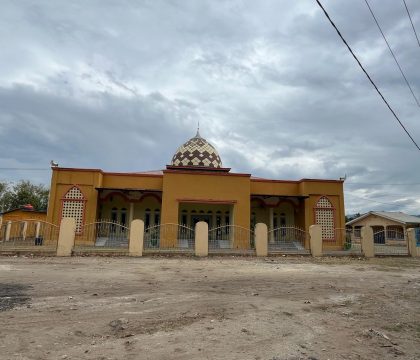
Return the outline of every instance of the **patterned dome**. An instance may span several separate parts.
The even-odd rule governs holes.
[[[197,166],[213,168],[222,168],[222,162],[215,148],[211,144],[201,137],[197,129],[197,134],[192,138],[178,148],[172,159],[171,164],[173,166]]]

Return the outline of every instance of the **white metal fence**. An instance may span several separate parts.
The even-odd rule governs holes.
[[[288,226],[283,226],[268,231],[268,253],[295,253],[299,254],[303,253],[306,254],[310,252],[304,247],[309,244],[309,234],[301,228]]]
[[[209,253],[226,252],[255,252],[255,236],[254,231],[240,226],[234,225],[224,225],[226,226],[221,226],[210,229],[208,233],[208,245]]]
[[[193,228],[183,225],[171,223],[161,224],[146,228],[144,234],[144,250],[150,252],[169,251],[194,252],[195,246],[195,232]]]

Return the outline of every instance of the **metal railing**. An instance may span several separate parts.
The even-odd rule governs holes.
[[[209,253],[226,252],[251,252],[255,251],[255,236],[254,231],[237,225],[226,225],[213,228],[208,231],[208,247]]]
[[[111,248],[124,249],[128,247],[130,228],[120,223],[107,220],[100,220],[88,224],[82,225],[80,233],[76,233],[75,240],[75,248],[87,248],[91,247],[100,248]]]
[[[27,248],[31,248],[35,249],[35,247],[43,250],[56,249],[58,241],[59,229],[57,225],[45,221],[33,220],[25,220],[21,221],[12,221],[2,224],[0,231],[0,248],[3,250],[9,250]]]
[[[343,250],[351,254],[362,255],[361,240],[361,236],[360,229],[354,230],[350,228],[335,228],[335,237],[343,240]]]
[[[408,244],[407,237],[405,233],[392,230],[395,234],[390,238],[388,236],[387,230],[381,230],[373,233],[374,243],[374,251],[375,255],[408,255]]]
[[[286,253],[309,253],[305,246],[308,242],[309,238],[309,234],[301,228],[289,226],[283,226],[268,231],[268,252],[275,253],[275,252]]]
[[[146,228],[144,234],[144,250],[150,252],[169,251],[194,252],[195,246],[195,233],[194,229],[184,225],[171,223],[166,223],[153,226]]]

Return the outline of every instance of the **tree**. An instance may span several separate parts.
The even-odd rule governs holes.
[[[27,204],[31,204],[35,210],[44,210],[47,208],[48,202],[49,189],[42,185],[36,185],[27,180],[22,180],[14,184],[4,182],[0,182],[0,211],[2,212],[18,208]]]

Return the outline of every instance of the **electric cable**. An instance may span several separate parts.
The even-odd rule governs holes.
[[[350,47],[337,27],[330,17],[329,15],[319,0],[316,1],[324,13],[327,18],[338,34],[341,39],[344,43],[352,55],[373,86],[395,118],[418,150],[420,151],[420,147],[419,146],[404,125],[396,114],[374,82]]]
[[[408,81],[406,76],[401,67],[397,59],[395,54],[391,48],[389,43],[385,36],[385,35],[368,1],[369,0],[365,0],[365,2],[377,26],[389,50],[391,54],[394,59],[396,64],[400,71],[410,91],[418,106],[420,107],[420,105],[419,101],[414,93],[413,89]]]
[[[415,36],[417,40],[417,42],[420,48],[420,41],[416,31],[411,17],[410,12],[405,1],[406,0],[403,0],[406,10],[412,26]]]

